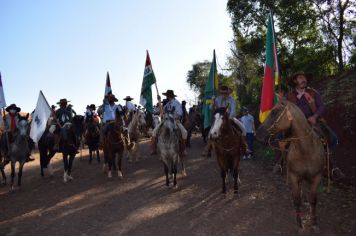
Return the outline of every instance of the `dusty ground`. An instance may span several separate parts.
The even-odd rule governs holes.
[[[230,191],[225,197],[220,193],[221,185],[217,164],[214,158],[204,159],[199,156],[204,143],[199,139],[194,139],[192,144],[193,148],[188,151],[187,177],[178,176],[179,189],[168,188],[164,187],[163,167],[156,157],[149,157],[147,144],[142,145],[143,160],[136,164],[128,164],[125,158],[123,165],[124,180],[120,180],[116,175],[109,181],[102,171],[102,166],[94,162],[89,166],[85,150],[82,162],[78,156],[74,161],[73,173],[74,181],[66,184],[62,182],[63,169],[60,154],[56,155],[54,160],[55,174],[54,178],[41,178],[37,161],[25,165],[23,187],[10,194],[8,185],[0,187],[0,235],[298,235],[295,227],[293,206],[288,188],[285,183],[285,177],[271,173],[271,163],[257,159],[242,161],[240,193],[239,197],[233,196],[231,182],[229,186]],[[355,190],[341,188],[334,186],[331,193],[319,193],[318,214],[320,218],[321,235],[356,235],[356,207]],[[307,206],[303,209],[307,216]],[[305,235],[310,234],[307,228]]]

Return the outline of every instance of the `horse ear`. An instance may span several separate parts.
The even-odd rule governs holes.
[[[27,113],[25,117],[25,118],[27,121],[29,117],[29,113]]]
[[[275,95],[277,99],[277,102],[283,104],[281,105],[286,105],[287,101],[287,99],[283,96],[277,93]]]

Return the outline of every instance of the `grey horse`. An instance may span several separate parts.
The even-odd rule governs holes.
[[[158,143],[157,143],[160,156],[162,161],[164,165],[164,170],[166,177],[166,186],[169,186],[169,176],[168,178],[169,167],[171,168],[171,172],[173,176],[173,184],[175,188],[177,185],[176,177],[177,173],[177,166],[179,159],[179,140],[180,138],[179,129],[176,123],[173,112],[165,112],[158,136]]]
[[[30,154],[29,139],[29,123],[28,119],[29,115],[27,114],[28,115],[24,117],[20,117],[17,127],[11,138],[10,142],[9,143],[9,149],[8,156],[11,163],[11,190],[15,189],[14,188],[13,185],[15,174],[15,168],[16,162],[19,162],[18,183],[19,188],[21,185],[22,171],[25,163]]]

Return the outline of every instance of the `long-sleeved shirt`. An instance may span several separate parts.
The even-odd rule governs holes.
[[[105,104],[104,103],[103,110],[103,123],[105,123],[109,121],[114,121],[116,118],[116,114],[119,113],[119,115],[122,111],[122,110],[121,106],[114,104],[110,105],[109,103]]]
[[[318,117],[322,116],[323,113],[325,109],[325,107],[320,94],[315,91],[314,93],[314,97],[316,109],[315,114],[312,110],[305,95],[301,96],[301,98],[300,99],[296,98],[295,104],[299,107],[304,114],[306,118],[309,118],[310,116],[317,115]],[[297,97],[297,92],[295,91],[291,92]]]
[[[56,110],[56,116],[61,126],[63,126],[65,123],[70,122],[74,114],[73,115],[73,110],[68,106],[65,108],[60,108]]]
[[[229,118],[232,118],[236,116],[236,103],[233,97],[231,96],[226,97],[219,95],[215,100],[215,109],[223,107],[228,107]],[[213,109],[212,105],[210,105],[210,108]]]
[[[181,116],[182,118],[183,113],[181,105],[179,101],[174,98],[167,102],[168,103],[164,106],[164,110],[172,111],[174,106],[175,117],[179,119]]]
[[[126,106],[128,111],[131,112],[135,111],[136,109],[135,105],[130,101],[126,101]]]

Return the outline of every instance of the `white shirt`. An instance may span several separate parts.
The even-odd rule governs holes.
[[[166,109],[169,110],[173,110],[173,106],[174,107],[175,113],[176,118],[180,118],[183,114],[182,107],[178,100],[174,99],[170,100],[164,107],[165,111]]]
[[[236,113],[235,109],[236,105],[236,103],[233,97],[231,96],[225,97],[221,95],[215,99],[215,104],[216,108],[227,107],[228,107],[229,118],[231,118],[235,117]]]
[[[104,107],[103,118],[103,122],[106,123],[108,121],[114,121],[116,118],[116,111],[122,111],[120,107],[119,106],[115,104],[111,105],[109,104],[105,104]]]
[[[243,116],[240,119],[244,126],[246,130],[246,133],[254,133],[254,128],[253,130],[254,124],[254,119],[252,115],[248,114]]]
[[[132,112],[136,110],[136,108],[134,104],[130,101],[126,101],[126,106],[129,112]]]

